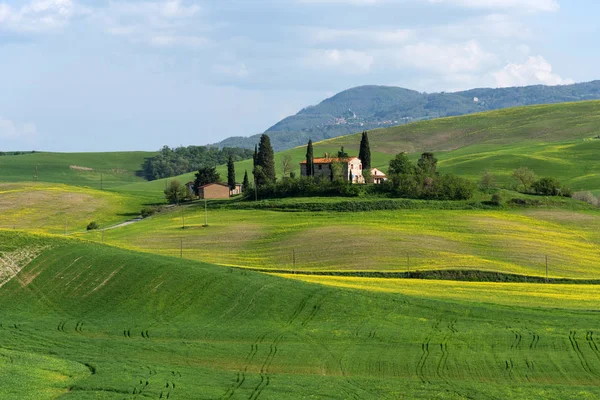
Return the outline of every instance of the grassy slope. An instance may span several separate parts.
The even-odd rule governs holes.
[[[389,160],[398,152],[407,151],[415,161],[422,151],[434,151],[438,153],[440,171],[454,173],[478,180],[486,169],[497,175],[499,183],[511,183],[510,173],[518,166],[526,166],[533,169],[539,176],[556,176],[576,190],[591,190],[600,193],[600,164],[595,161],[600,147],[600,140],[590,138],[600,134],[600,101],[583,102],[515,108],[464,116],[431,120],[385,129],[369,131],[373,166],[386,170]],[[360,134],[355,134],[315,143],[315,153],[318,157],[325,153],[336,154],[342,145],[350,155],[358,155]],[[165,179],[122,186],[117,190],[135,193],[154,193],[157,200],[161,198]],[[282,173],[282,161],[285,156],[291,156],[294,170],[299,175],[299,162],[305,158],[305,147],[301,147],[276,153],[275,158],[278,175]],[[252,159],[236,163],[236,179],[241,182],[246,169],[252,178]],[[171,179],[178,179],[182,182],[193,180],[194,174],[190,173]],[[221,165],[218,169],[223,179],[227,176],[226,167]]]
[[[50,398],[161,398],[230,398],[234,399],[331,398],[556,398],[591,399],[600,396],[599,380],[600,362],[595,331],[598,326],[596,313],[572,309],[559,298],[537,297],[538,288],[543,294],[545,285],[530,285],[530,307],[481,304],[474,298],[441,301],[395,293],[346,289],[305,283],[251,272],[235,271],[195,262],[134,253],[105,246],[53,239],[37,239],[0,232],[0,252],[35,245],[52,246],[26,267],[19,276],[0,288],[0,375],[4,378],[0,396],[37,399]]]
[[[112,188],[117,186],[134,182],[143,182],[143,178],[136,176],[136,172],[140,169],[145,158],[156,154],[151,152],[113,152],[109,153],[38,153],[15,156],[0,156],[0,181],[11,182],[31,182],[37,166],[38,181],[100,188],[101,174],[104,188]],[[71,168],[70,166],[91,168],[91,171]]]
[[[84,230],[89,222],[96,221],[103,227],[118,223],[139,215],[141,209],[149,200],[143,197],[98,190],[87,187],[82,187],[39,182],[35,183],[0,183],[0,228],[12,228],[53,233],[64,233],[66,222],[68,233]]]
[[[183,257],[217,264],[292,270],[294,250],[296,254],[296,268],[310,270],[378,270],[405,271],[408,267],[407,255],[413,270],[457,268],[496,271],[539,276],[545,274],[545,255],[549,256],[551,277],[600,278],[599,256],[600,246],[600,214],[596,211],[573,211],[557,209],[507,210],[408,210],[361,212],[282,212],[258,210],[208,210],[209,227],[204,229],[204,210],[200,203],[183,210],[187,229],[183,230],[180,210],[150,218],[139,223],[105,233],[105,240],[118,246],[160,254],[178,256],[183,242]],[[100,240],[99,233],[89,233],[86,238]]]

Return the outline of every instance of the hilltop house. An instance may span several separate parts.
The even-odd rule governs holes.
[[[345,158],[333,157],[329,157],[326,153],[326,157],[322,158],[314,158],[314,177],[325,177],[331,179],[332,171],[332,164],[339,163],[342,169],[342,176],[345,181],[358,184],[364,183],[364,178],[362,174],[362,165],[361,160],[357,157],[349,157]],[[301,169],[301,176],[307,176],[307,162],[305,160],[300,163]]]

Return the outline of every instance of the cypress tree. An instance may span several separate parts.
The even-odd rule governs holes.
[[[230,155],[228,159],[227,168],[228,185],[230,189],[231,190],[235,189],[236,184],[235,171],[235,167],[233,159],[233,156]]]
[[[310,139],[307,146],[306,159],[306,175],[309,176],[314,176],[314,157],[313,144],[311,139]]]
[[[258,149],[258,145],[255,145],[255,148],[253,156],[253,166],[255,167],[257,165]]]
[[[360,146],[359,157],[362,163],[363,170],[371,170],[371,154],[369,141],[367,132],[365,130],[362,135]]]
[[[250,188],[250,185],[248,175],[248,173],[246,169],[245,172],[242,186],[242,190],[245,194]]]
[[[262,172],[256,176],[257,185],[263,185],[270,182],[275,182],[276,178],[275,170],[274,153],[273,149],[271,145],[269,135],[263,134],[260,139],[256,160],[256,167],[260,167],[259,171]]]

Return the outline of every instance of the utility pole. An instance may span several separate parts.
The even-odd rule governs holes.
[[[546,254],[545,258],[546,262],[546,283],[548,283],[548,257]]]
[[[204,226],[207,227],[208,227],[207,210],[207,200],[205,197],[204,201],[205,209],[205,222]]]
[[[181,207],[182,225],[182,229],[185,229],[185,223],[184,212],[184,208],[183,206],[179,206]]]
[[[408,277],[410,277],[410,256],[407,252],[407,265],[408,273]]]
[[[293,249],[293,274],[297,273],[296,272],[296,256],[295,249]]]

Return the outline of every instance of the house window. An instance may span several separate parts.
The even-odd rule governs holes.
[[[360,164],[359,167],[359,169],[363,170],[362,169],[362,164]]]
[[[351,169],[350,167],[351,171],[353,169],[353,165],[351,163]]]

